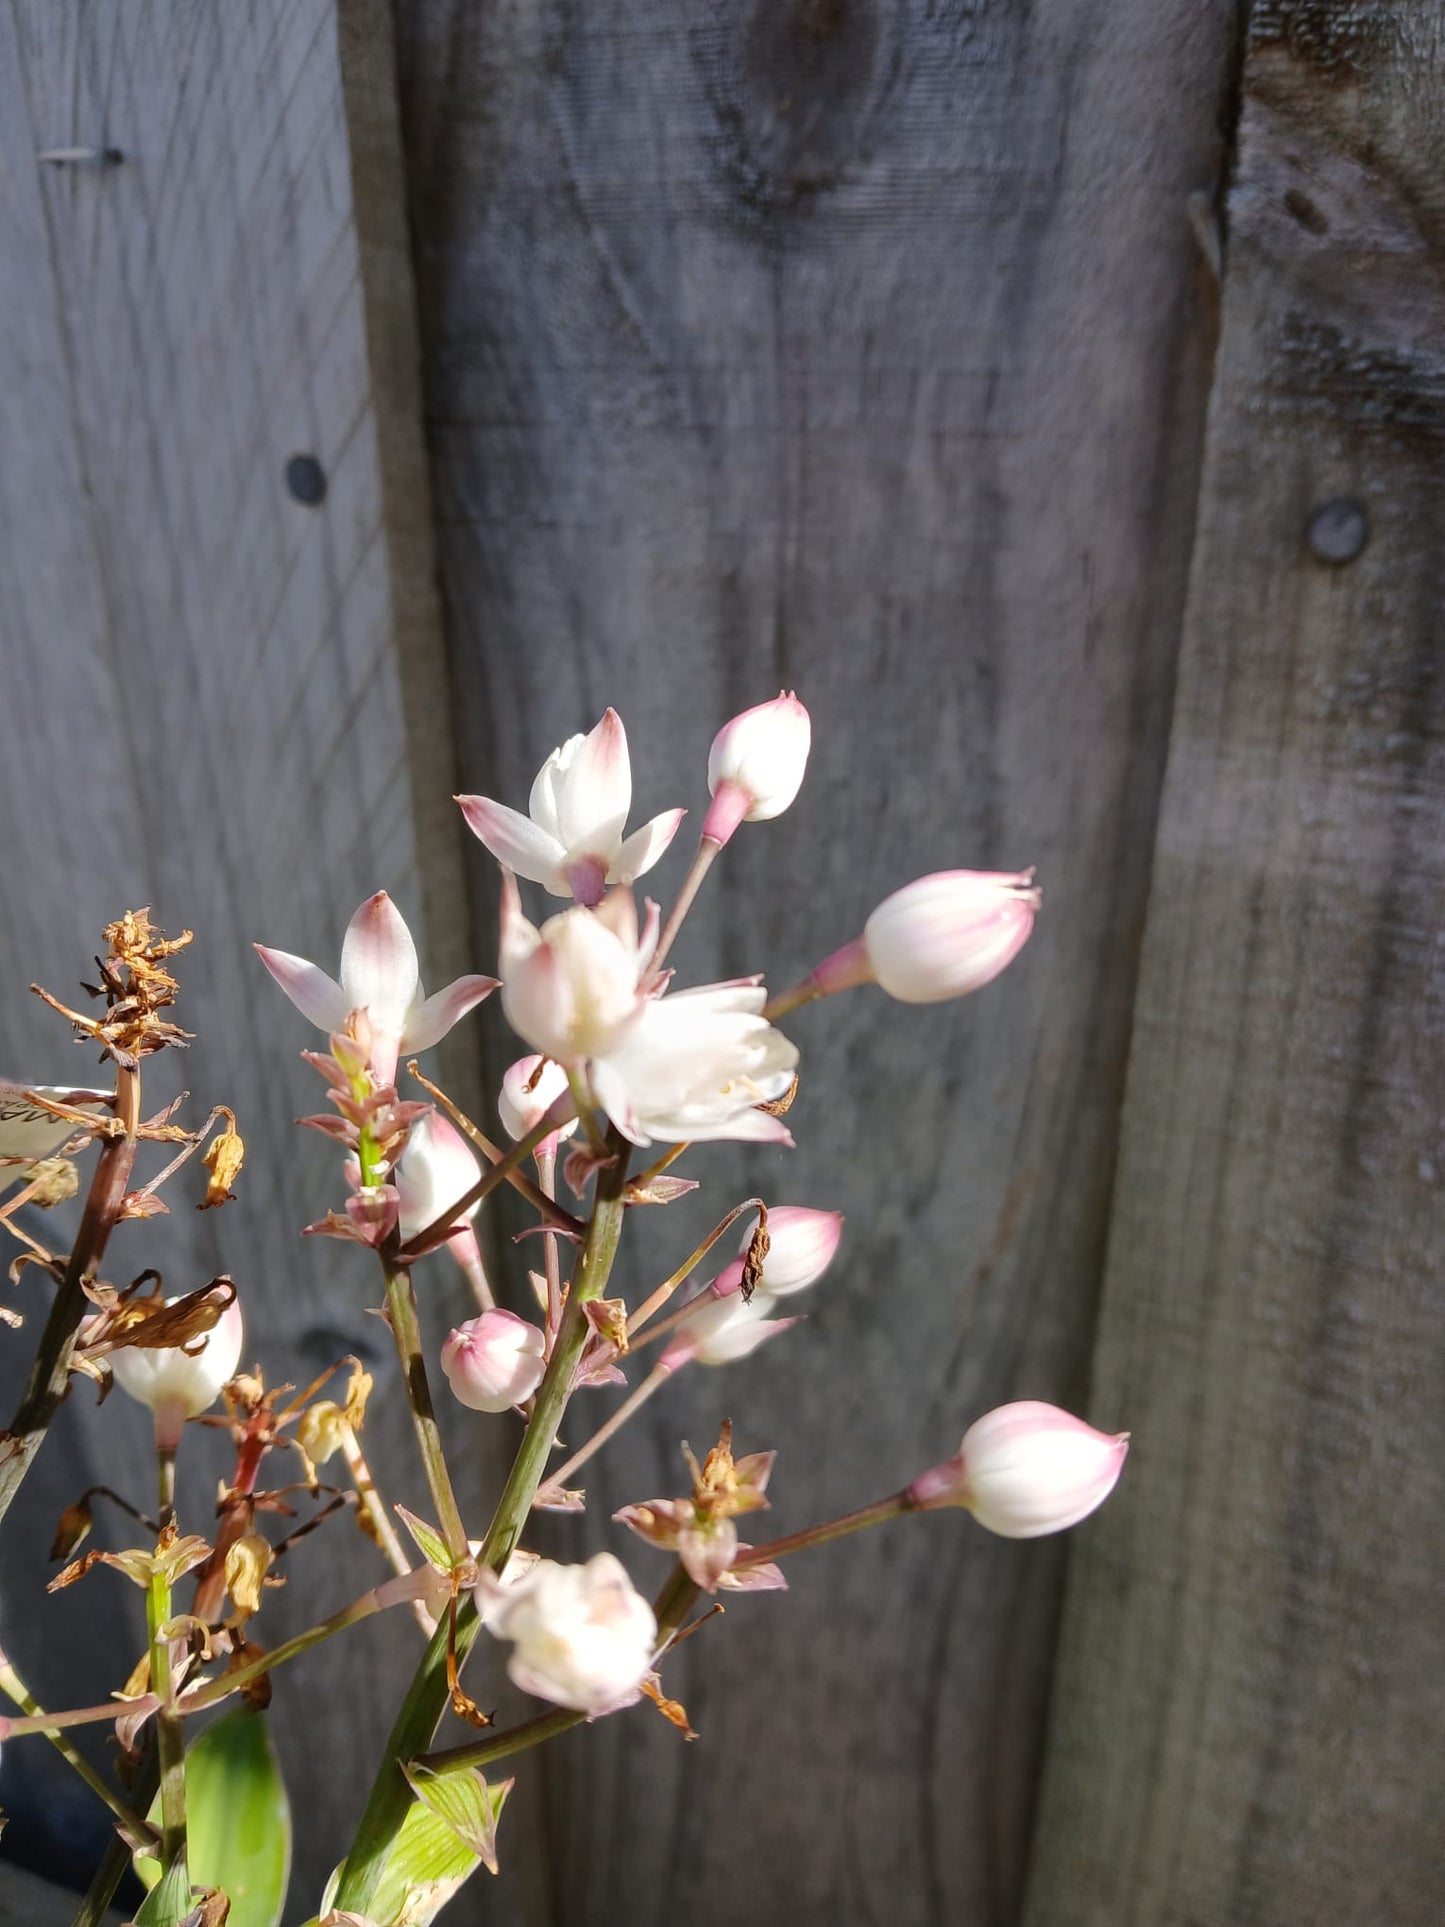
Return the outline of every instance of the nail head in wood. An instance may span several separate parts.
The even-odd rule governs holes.
[[[1317,559],[1335,566],[1352,561],[1362,552],[1368,538],[1368,519],[1363,505],[1350,498],[1336,498],[1319,505],[1310,515],[1306,532],[1308,546]]]
[[[285,472],[286,484],[293,499],[306,506],[317,507],[324,501],[328,486],[326,474],[318,460],[310,454],[296,454],[287,461]]]

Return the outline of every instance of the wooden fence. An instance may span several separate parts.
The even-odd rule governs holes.
[[[595,1515],[551,1543],[590,1549],[614,1505],[677,1488],[679,1436],[704,1443],[727,1410],[745,1448],[777,1447],[777,1530],[896,1487],[1005,1396],[1052,1397],[1136,1438],[1118,1500],[1067,1543],[1003,1544],[951,1515],[811,1556],[786,1599],[748,1601],[678,1667],[698,1744],[637,1713],[574,1736],[524,1767],[499,1879],[456,1903],[458,1921],[855,1927],[1378,1927],[1438,1920],[1442,1375],[1430,1265],[1441,1244],[1445,704],[1440,683],[1445,471],[1445,9],[1439,0],[935,0],[536,0],[13,0],[0,14],[0,422],[1,1072],[54,1080],[82,1069],[25,984],[70,990],[107,918],[131,903],[198,932],[185,972],[189,1089],[239,1110],[251,1153],[240,1205],[123,1232],[112,1263],[160,1257],[176,1286],[234,1271],[269,1375],[303,1380],[348,1349],[376,1362],[375,1452],[397,1497],[419,1497],[394,1379],[352,1253],[294,1236],[327,1202],[329,1153],[296,1140],[304,1030],[257,970],[253,938],[326,959],[359,898],[386,886],[415,922],[433,981],[493,960],[496,885],[449,802],[459,787],[518,800],[544,752],[614,703],[630,726],[641,813],[698,797],[710,732],[731,710],[795,685],[816,721],[810,781],[788,818],[740,837],[691,919],[678,961],[698,981],[759,967],[789,982],[899,881],[936,867],[1040,865],[1048,908],[1020,964],[976,1000],[913,1012],[861,995],[792,1020],[806,1066],[794,1155],[723,1148],[698,1168],[719,1205],[752,1191],[847,1212],[844,1254],[803,1335],[654,1403],[591,1479]],[[42,1554],[58,1509],[93,1479],[143,1481],[143,1422],[78,1392],[6,1524],[0,1635],[47,1704],[103,1695],[134,1659],[139,1621],[104,1573],[50,1600]],[[297,1920],[340,1853],[414,1654],[383,1624],[299,1663],[273,1708],[298,1807]],[[4,1757],[5,1851],[63,1876],[104,1843],[103,1816],[32,1741]],[[451,1088],[481,1107],[507,1055],[490,1008],[445,1054]],[[340,1604],[370,1581],[366,1547],[334,1537],[291,1592]],[[485,1516],[505,1447],[455,1424],[469,1516]],[[637,1277],[669,1270],[707,1205],[645,1227]],[[440,1277],[426,1286],[433,1341],[460,1309]],[[7,1389],[22,1375],[25,1334],[0,1346]],[[272,1637],[309,1616],[280,1595]],[[203,1517],[214,1466],[182,1493]]]

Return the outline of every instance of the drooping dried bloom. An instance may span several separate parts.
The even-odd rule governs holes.
[[[633,1701],[651,1664],[658,1631],[652,1609],[633,1586],[617,1557],[602,1551],[583,1565],[562,1566],[543,1559],[516,1580],[503,1586],[486,1574],[478,1587],[478,1605],[484,1625],[496,1637],[514,1643],[507,1673],[522,1690],[585,1713],[600,1714]]]
[[[537,1389],[545,1370],[545,1336],[539,1328],[505,1309],[493,1308],[453,1329],[441,1348],[441,1365],[455,1397],[470,1409],[491,1413],[503,1412],[523,1402]]]
[[[702,837],[725,845],[740,823],[770,820],[785,811],[796,798],[804,776],[811,743],[811,721],[807,710],[792,692],[784,692],[772,701],[753,707],[730,720],[716,735],[708,759],[708,784],[713,800],[703,826]]]
[[[132,1397],[155,1412],[157,1439],[173,1447],[184,1421],[208,1409],[237,1370],[242,1340],[242,1321],[239,1305],[232,1299],[213,1326],[187,1349],[128,1346],[110,1353],[110,1363],[116,1382]],[[167,1298],[167,1305],[179,1302],[176,1298]]]
[[[963,1505],[988,1529],[1007,1538],[1029,1538],[1060,1531],[1082,1520],[1104,1502],[1118,1481],[1128,1449],[1129,1434],[1105,1435],[1058,1408],[1035,1400],[1008,1404],[984,1415],[967,1430],[957,1456],[919,1476],[908,1490],[920,1507]]]
[[[429,998],[422,992],[416,948],[407,925],[384,890],[365,900],[352,918],[343,941],[338,981],[304,958],[258,944],[253,946],[276,981],[302,1014],[328,1034],[345,1031],[350,1013],[363,1008],[369,1019],[370,1061],[376,1084],[384,1088],[394,1081],[399,1053],[427,1049],[440,1041],[460,1019],[496,988],[496,979],[477,975],[462,976]]]
[[[596,907],[609,884],[630,884],[651,869],[668,847],[685,812],[679,808],[660,814],[624,840],[623,833],[633,794],[625,728],[611,707],[588,735],[575,735],[551,753],[532,784],[527,816],[479,794],[456,797],[470,829],[507,870],[543,885],[553,896],[572,896],[583,906]]]

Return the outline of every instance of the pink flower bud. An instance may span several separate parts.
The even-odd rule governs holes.
[[[885,899],[866,921],[862,942],[866,952],[867,972],[890,996],[907,1003],[925,1003],[953,998],[978,989],[1002,971],[1026,942],[1042,899],[1032,874],[955,871],[924,876]]]
[[[198,1415],[213,1404],[225,1384],[235,1375],[242,1343],[242,1316],[234,1298],[192,1352],[179,1348],[124,1347],[111,1354],[110,1362],[116,1383],[132,1398],[149,1407],[156,1415],[157,1440],[173,1450],[185,1419]],[[165,1303],[178,1302],[172,1296]]]
[[[790,1295],[809,1287],[821,1277],[831,1263],[840,1242],[843,1221],[842,1214],[803,1207],[775,1206],[768,1210],[769,1249],[761,1267],[760,1288],[771,1298]],[[758,1220],[753,1216],[739,1246],[740,1255],[714,1280],[713,1290],[722,1296],[741,1287],[745,1260]]]
[[[651,1666],[657,1631],[654,1614],[614,1555],[602,1551],[583,1565],[564,1566],[542,1559],[516,1579],[479,1585],[478,1600],[484,1625],[496,1637],[514,1643],[508,1674],[523,1691],[592,1715],[632,1702]]]
[[[984,1415],[968,1429],[955,1458],[922,1474],[908,1489],[915,1503],[923,1509],[955,1504],[968,1508],[985,1528],[1008,1538],[1030,1538],[1060,1531],[1082,1520],[1100,1506],[1116,1485],[1127,1453],[1129,1434],[1103,1434],[1058,1408],[1035,1400],[1008,1404]]]
[[[545,1372],[545,1339],[542,1330],[505,1309],[494,1308],[452,1330],[441,1349],[441,1365],[456,1398],[470,1409],[486,1412],[502,1412],[522,1402],[535,1391]]]
[[[537,1127],[553,1103],[568,1091],[567,1075],[561,1066],[548,1059],[538,1075],[544,1059],[535,1053],[515,1061],[504,1075],[498,1101],[499,1114],[505,1130],[514,1141],[520,1140]],[[570,1137],[578,1127],[575,1117],[543,1142],[554,1146],[557,1140]]]
[[[711,1366],[725,1365],[752,1354],[759,1346],[799,1321],[795,1318],[775,1319],[767,1317],[773,1303],[766,1291],[758,1290],[748,1302],[737,1289],[723,1296],[711,1285],[690,1302],[658,1363],[671,1372],[692,1361]]]
[[[703,825],[702,837],[725,844],[741,822],[769,820],[786,810],[798,794],[804,776],[811,742],[811,721],[807,710],[794,694],[785,691],[776,699],[738,714],[719,731],[710,749],[707,781],[714,800]]]

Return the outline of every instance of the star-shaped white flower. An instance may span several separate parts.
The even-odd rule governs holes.
[[[609,708],[590,734],[574,736],[551,753],[532,783],[528,816],[479,794],[456,797],[469,827],[503,866],[521,876],[540,883],[551,893],[594,908],[601,900],[609,883],[631,883],[651,869],[669,845],[686,811],[664,811],[624,840],[623,832],[631,806],[632,786],[626,731],[616,712]]]

